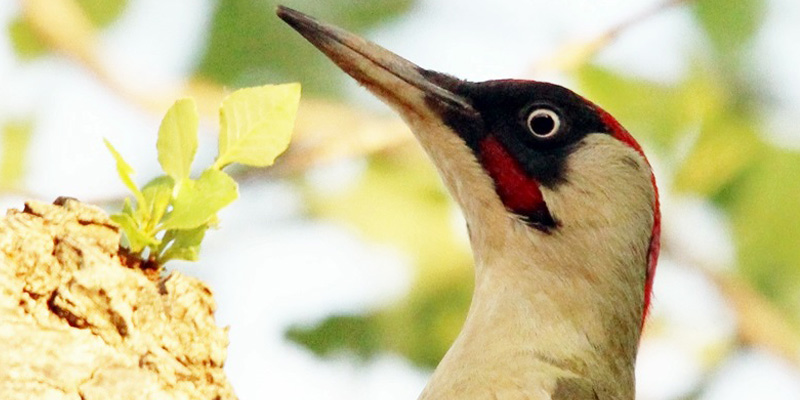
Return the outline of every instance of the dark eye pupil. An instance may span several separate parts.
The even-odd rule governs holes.
[[[555,121],[550,115],[546,114],[535,116],[530,120],[530,127],[532,131],[536,134],[541,135],[547,135],[551,133],[555,126]]]

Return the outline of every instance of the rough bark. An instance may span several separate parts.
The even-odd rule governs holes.
[[[65,200],[50,204],[28,201],[24,210],[9,210],[6,217],[0,219],[0,399],[221,399],[235,399],[233,391],[222,369],[226,357],[227,331],[215,325],[213,315],[215,306],[211,292],[202,282],[176,272],[150,280],[142,270],[121,265],[119,253],[119,229],[101,209],[72,200]]]

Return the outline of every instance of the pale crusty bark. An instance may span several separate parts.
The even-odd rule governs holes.
[[[26,399],[236,399],[222,368],[226,357],[227,331],[215,325],[213,315],[215,304],[209,288],[196,279],[174,272],[155,282],[147,278],[142,271],[123,266],[118,256],[119,230],[102,210],[70,199],[59,201],[53,205],[29,201],[23,211],[9,210],[6,217],[0,219],[0,400]]]

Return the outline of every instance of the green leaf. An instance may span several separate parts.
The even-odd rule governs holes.
[[[18,186],[24,176],[26,159],[33,130],[31,121],[15,121],[6,124],[2,130],[2,146],[0,146],[0,188],[12,188]]]
[[[800,236],[800,191],[800,153],[772,148],[761,152],[761,156],[728,192],[720,204],[729,213],[737,249],[739,269],[757,288],[784,309],[792,311],[796,323],[800,317],[800,248],[797,243]]]
[[[144,231],[152,235],[156,227],[166,212],[170,202],[172,195],[173,188],[175,184],[173,179],[168,176],[161,176],[154,179],[142,188],[142,192],[144,200],[144,206],[138,208],[145,211],[145,215],[149,217],[146,221],[142,221],[144,226]]]
[[[699,0],[694,7],[694,12],[701,25],[705,30],[717,50],[724,54],[732,54],[748,42],[758,30],[765,14],[765,2],[761,0]]]
[[[634,135],[639,140],[652,141],[661,148],[669,148],[674,143],[676,136],[687,121],[683,115],[678,115],[674,112],[678,106],[678,90],[672,87],[619,74],[608,69],[591,65],[587,65],[577,71],[577,78],[585,95],[610,113]]]
[[[126,214],[133,216],[134,216],[135,211],[132,206],[129,198],[126,197],[123,201],[123,205],[121,213]]]
[[[467,262],[463,267],[446,278],[437,280],[433,286],[418,282],[408,299],[391,308],[374,311],[364,315],[334,315],[313,326],[303,325],[291,326],[285,333],[286,338],[304,346],[320,357],[339,355],[344,352],[351,352],[366,361],[382,352],[401,354],[419,367],[434,368],[439,362],[460,330],[472,296],[472,270]]]
[[[319,324],[310,328],[305,326],[294,326],[289,328],[285,335],[287,339],[304,346],[318,356],[323,357],[341,354],[344,351],[350,350],[363,360],[368,360],[373,357],[381,350],[382,340],[385,336],[381,330],[380,323],[375,316],[336,315],[329,317]]]
[[[584,94],[610,113],[632,133],[640,141],[655,146],[660,150],[671,150],[684,136],[688,129],[698,124],[712,111],[718,109],[723,101],[723,95],[707,72],[696,66],[687,80],[675,85],[667,85],[625,75],[598,66],[586,65],[577,71],[576,77]]]
[[[116,162],[116,167],[121,180],[134,196],[137,202],[137,207],[140,207],[146,203],[141,192],[133,181],[131,175],[135,174],[134,169],[128,164],[111,144],[108,140],[104,138],[104,142],[109,151],[110,151]]]
[[[290,141],[300,97],[300,84],[269,85],[238,90],[223,100],[220,110],[219,154],[214,165],[218,170],[233,162],[251,166],[269,166],[287,147]]]
[[[48,48],[44,41],[36,34],[28,22],[21,17],[17,17],[10,22],[8,26],[8,33],[13,48],[16,53],[21,59],[28,60],[33,59],[47,52]]]
[[[128,3],[128,0],[77,0],[78,5],[82,8],[84,12],[95,27],[106,27],[117,19],[125,9]]]
[[[174,259],[178,259],[190,261],[197,261],[201,243],[208,228],[206,224],[193,229],[179,230],[168,230],[163,238],[163,242],[169,245],[159,258],[159,262],[162,263]]]
[[[206,169],[198,180],[187,180],[181,185],[173,202],[173,208],[166,218],[160,229],[193,229],[213,221],[217,212],[235,200],[238,196],[237,184],[230,176],[218,170],[212,169]]]
[[[188,178],[191,170],[191,165],[196,153],[198,141],[197,137],[198,123],[198,114],[196,105],[194,100],[190,98],[185,98],[177,101],[170,107],[161,123],[157,142],[158,158],[164,172],[175,180],[176,184],[180,185],[183,180]]]
[[[706,196],[713,197],[734,181],[755,162],[761,160],[768,148],[761,140],[755,127],[754,121],[749,121],[739,112],[733,111],[724,113],[719,116],[705,120],[701,126],[699,136],[689,154],[680,165],[675,175],[673,186],[676,191],[687,191]]]
[[[152,236],[142,231],[140,226],[131,214],[133,211],[130,205],[130,201],[126,197],[123,212],[111,215],[111,220],[119,224],[123,231],[127,240],[130,251],[136,253],[141,252],[145,247],[158,244],[158,240]]]

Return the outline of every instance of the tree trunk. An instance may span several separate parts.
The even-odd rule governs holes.
[[[27,202],[24,211],[10,210],[0,221],[0,400],[23,399],[236,399],[222,368],[226,357],[227,331],[214,323],[215,304],[209,288],[196,279],[174,272],[162,278],[122,264],[119,249],[120,230],[101,209],[70,199],[59,199],[53,204]]]

